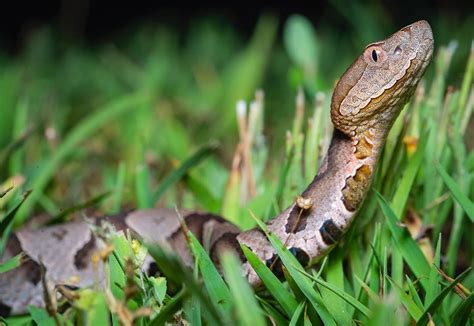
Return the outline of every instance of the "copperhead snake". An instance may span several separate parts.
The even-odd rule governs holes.
[[[308,267],[314,264],[337,244],[353,220],[370,187],[377,161],[388,132],[399,113],[413,94],[419,81],[431,59],[433,50],[433,34],[427,21],[418,21],[404,28],[382,41],[369,44],[338,81],[332,97],[331,116],[335,129],[326,157],[316,176],[296,201],[267,223],[267,228],[281,240],[304,266]],[[66,282],[73,276],[79,276],[79,286],[90,286],[94,279],[90,258],[97,245],[94,234],[86,222],[76,221],[65,224],[37,229],[25,228],[18,230],[9,241],[2,262],[24,250],[29,260],[16,269],[0,275],[0,315],[24,313],[28,305],[43,306],[43,288],[39,275],[39,257],[46,268],[46,278],[52,285]],[[224,250],[235,250],[242,258],[242,272],[254,288],[261,286],[261,281],[241,253],[239,243],[247,246],[278,275],[282,273],[282,267],[273,248],[262,231],[258,228],[243,232],[221,217],[207,213],[190,212],[182,210],[181,214],[187,226],[201,242],[207,236],[210,257],[218,264],[219,254]],[[158,243],[171,248],[180,255],[185,264],[192,265],[193,260],[174,210],[161,208],[137,211],[106,219],[119,230],[129,229],[145,241]]]

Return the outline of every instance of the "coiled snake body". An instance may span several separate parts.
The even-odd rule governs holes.
[[[431,58],[433,50],[433,34],[427,21],[418,21],[402,29],[383,41],[370,44],[341,77],[333,93],[331,107],[331,116],[335,129],[327,155],[315,178],[298,199],[267,224],[268,230],[279,237],[304,266],[310,266],[327,253],[341,238],[352,221],[370,186],[374,173],[375,166],[387,134],[396,117],[412,95]],[[46,278],[50,284],[66,283],[74,275],[80,276],[79,286],[91,285],[94,279],[89,257],[96,247],[96,239],[85,222],[73,222],[67,224],[34,230],[26,228],[17,232],[9,242],[4,260],[23,251],[31,259],[17,269],[0,275],[0,315],[23,312],[29,304],[42,305],[43,288],[39,278],[39,257],[47,269]],[[200,241],[207,240],[211,258],[218,263],[219,253],[225,250],[233,250],[240,254],[240,244],[246,245],[277,274],[281,274],[281,264],[276,257],[275,251],[262,231],[257,228],[244,232],[220,217],[212,214],[180,211],[187,226]],[[119,229],[128,228],[148,242],[155,242],[170,247],[181,256],[184,263],[191,265],[193,261],[175,211],[166,209],[153,209],[136,211],[118,218],[108,220]],[[243,272],[252,286],[259,287],[262,283],[249,264],[243,259],[242,266]]]

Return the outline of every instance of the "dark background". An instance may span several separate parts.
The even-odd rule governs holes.
[[[259,16],[264,12],[270,12],[279,16],[281,23],[291,13],[300,13],[309,18],[315,25],[328,24],[343,32],[351,28],[346,21],[334,7],[332,1],[327,2],[321,1],[292,2],[278,1],[270,4],[265,1],[240,1],[238,6],[230,6],[222,1],[214,2],[156,1],[152,2],[140,1],[129,2],[78,0],[65,0],[61,1],[42,1],[28,2],[18,1],[8,4],[8,8],[2,8],[0,16],[0,43],[3,51],[14,53],[21,48],[26,37],[35,27],[46,25],[57,27],[61,37],[68,41],[84,40],[91,43],[100,43],[108,40],[125,28],[144,21],[155,21],[169,25],[184,32],[195,17],[212,16],[221,19],[236,27],[238,31],[244,35],[250,35]],[[397,1],[381,1],[383,9],[397,27],[419,19],[429,19],[440,15],[453,22],[474,18],[474,1],[449,0],[427,1],[401,0]],[[365,1],[368,6],[381,3],[377,1]]]

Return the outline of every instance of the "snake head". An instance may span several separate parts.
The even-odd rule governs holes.
[[[355,137],[370,128],[386,133],[389,128],[403,107],[412,95],[419,81],[431,59],[433,51],[433,35],[430,25],[423,19],[403,28],[386,39],[368,45],[363,52],[347,70],[339,80],[333,93],[331,107],[331,118],[336,128],[351,138]]]

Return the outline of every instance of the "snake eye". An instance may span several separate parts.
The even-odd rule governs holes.
[[[364,54],[365,61],[369,64],[374,64],[378,65],[384,61],[386,57],[386,56],[385,52],[381,46],[377,45],[370,45],[365,49]]]
[[[374,62],[377,62],[378,58],[377,52],[374,48],[371,53],[372,59]]]

